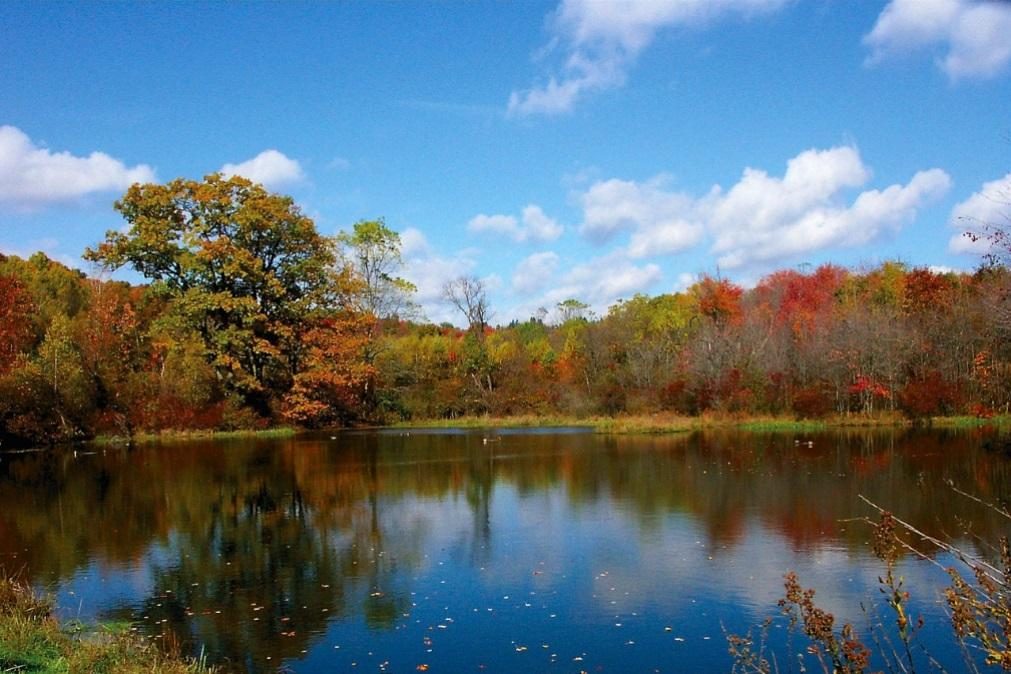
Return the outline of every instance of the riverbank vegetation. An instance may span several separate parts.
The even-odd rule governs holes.
[[[240,178],[212,177],[133,186],[116,205],[128,225],[84,253],[98,270],[132,269],[147,280],[141,285],[86,276],[38,253],[28,259],[0,255],[0,442],[6,445],[181,431],[228,431],[418,422],[459,424],[469,418],[586,420],[596,427],[700,425],[713,418],[742,419],[756,427],[797,423],[859,423],[956,415],[977,420],[1008,412],[1011,394],[1011,275],[999,256],[970,274],[909,267],[896,261],[861,270],[830,266],[773,272],[748,289],[717,275],[705,275],[682,292],[627,298],[598,316],[576,297],[541,309],[527,319],[498,326],[481,280],[463,276],[445,284],[445,301],[459,309],[463,327],[426,322],[412,299],[413,286],[400,277],[400,237],[380,220],[361,222],[334,238],[324,237],[292,201]]]
[[[61,623],[54,617],[52,603],[37,595],[28,584],[0,575],[0,672],[33,672],[44,674],[213,674],[215,670],[200,663],[169,654],[128,631],[99,626],[90,629],[75,623]]]
[[[931,654],[933,645],[920,634],[927,625],[911,603],[911,591],[930,592],[930,588],[907,588],[898,566],[905,557],[916,558],[944,570],[950,583],[942,591],[951,633],[963,657],[964,671],[977,673],[985,669],[1011,669],[1011,551],[1007,536],[1000,536],[995,542],[979,542],[983,553],[970,552],[947,538],[934,536],[899,518],[862,496],[861,500],[876,511],[878,521],[862,518],[872,528],[871,549],[884,568],[878,579],[879,596],[860,606],[867,619],[861,629],[848,622],[839,627],[834,615],[816,604],[816,589],[803,589],[795,572],[785,574],[785,595],[779,602],[781,626],[788,635],[786,649],[770,645],[770,628],[777,620],[772,618],[745,635],[726,634],[735,673],[770,674],[781,671],[778,661],[791,662],[795,654],[801,671],[843,672],[853,674],[875,671],[908,672],[948,671]],[[954,498],[966,498],[1007,520],[1011,519],[1007,506],[990,503],[950,485]]]

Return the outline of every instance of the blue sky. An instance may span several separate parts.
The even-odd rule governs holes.
[[[327,3],[0,3],[0,250],[24,255],[38,249],[78,267],[83,249],[123,223],[110,205],[131,182],[202,176],[213,171],[239,172],[293,196],[326,235],[379,216],[403,236],[407,268],[429,319],[454,318],[439,296],[443,282],[463,273],[485,278],[497,322],[520,318],[572,296],[602,312],[618,298],[680,290],[701,273],[718,273],[747,285],[774,269],[829,261],[853,267],[897,258],[912,265],[973,269],[980,257],[958,234],[973,222],[1006,218],[1011,197],[1011,3],[962,0],[674,0],[651,2],[557,0],[553,2]]]

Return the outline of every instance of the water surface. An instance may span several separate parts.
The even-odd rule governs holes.
[[[947,482],[994,502],[1011,496],[1011,465],[1004,456],[982,449],[980,434],[935,431],[859,432],[810,435],[722,433],[663,436],[604,436],[573,430],[395,431],[330,434],[275,440],[194,441],[126,449],[0,454],[0,565],[55,593],[62,616],[129,622],[150,638],[169,638],[237,671],[346,672],[623,672],[730,671],[724,631],[741,632],[775,614],[785,571],[797,570],[803,584],[817,588],[818,604],[862,628],[869,621],[859,603],[876,596],[881,564],[869,554],[870,528],[852,518],[870,514],[859,493],[936,535],[952,536],[968,547],[1008,533],[1007,520],[952,491]],[[938,589],[945,576],[929,563],[906,560],[901,566],[917,612],[927,619],[921,639],[955,672],[963,668],[949,639]],[[781,647],[782,629],[770,636]]]

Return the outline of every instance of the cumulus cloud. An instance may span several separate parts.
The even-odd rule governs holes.
[[[226,176],[238,175],[268,187],[274,188],[298,182],[304,179],[304,173],[298,161],[290,158],[275,149],[268,149],[248,160],[237,164],[227,163],[221,167],[220,172]]]
[[[524,259],[517,265],[512,278],[512,287],[515,292],[525,295],[541,290],[549,281],[557,268],[560,258],[556,253],[548,251],[533,254]]]
[[[547,216],[539,206],[530,204],[523,209],[520,218],[510,215],[497,214],[493,215],[480,214],[472,218],[468,223],[468,230],[477,233],[488,233],[505,236],[519,242],[535,241],[540,242],[552,241],[560,237],[564,230],[563,226],[553,219]]]
[[[423,233],[415,227],[409,227],[400,233],[401,249],[401,254],[406,259],[427,255],[431,250],[429,243]]]
[[[725,268],[733,268],[757,263],[777,261],[800,254],[832,247],[849,247],[868,243],[889,231],[896,231],[915,218],[918,208],[942,196],[950,186],[950,177],[940,169],[917,172],[907,185],[893,185],[883,190],[871,190],[861,193],[850,206],[835,205],[828,199],[809,202],[799,209],[787,209],[777,218],[742,221],[714,217],[713,224],[718,234],[712,252],[719,254],[718,263]],[[759,207],[769,206],[770,211],[779,210],[775,194],[771,194]],[[731,192],[723,203],[732,213],[734,196]]]
[[[689,219],[693,206],[693,200],[690,196],[672,192],[666,189],[670,179],[662,175],[644,183],[614,179],[594,183],[579,199],[585,216],[579,232],[593,242],[604,242],[623,230],[634,230],[629,248],[630,255],[636,257],[677,252],[689,248],[699,242],[704,234],[700,224]]]
[[[563,0],[550,19],[551,42],[547,51],[559,46],[566,52],[559,72],[550,76],[544,84],[522,91],[513,91],[509,99],[507,113],[514,116],[541,114],[553,115],[569,112],[579,99],[590,93],[622,86],[626,80],[628,71],[641,53],[654,39],[657,32],[665,28],[680,26],[701,26],[728,15],[750,16],[775,11],[791,0],[669,0],[663,3],[652,0]]]
[[[807,150],[789,160],[783,177],[772,176],[762,169],[746,168],[739,181],[727,191],[717,185],[700,198],[668,190],[664,176],[642,183],[614,180],[594,184],[581,197],[585,219],[580,232],[594,240],[603,240],[622,230],[631,230],[627,255],[637,258],[682,251],[700,242],[707,231],[713,240],[711,250],[722,268],[757,267],[821,249],[865,244],[912,221],[919,208],[944,194],[950,186],[950,177],[938,168],[916,173],[907,184],[860,192],[850,203],[845,197],[848,191],[865,185],[872,174],[854,147],[838,147],[825,150]]]
[[[937,64],[951,79],[992,77],[1002,71],[1011,60],[1011,3],[999,1],[959,0],[892,0],[880,14],[872,30],[864,38],[864,44],[871,50],[866,62],[873,65],[889,57],[927,49],[934,49],[938,53]]]
[[[905,185],[892,185],[883,190],[864,191],[847,207],[841,194],[847,189],[864,185],[870,179],[870,171],[863,163],[856,148],[840,147],[827,150],[808,150],[791,159],[782,178],[774,177],[759,169],[746,169],[740,181],[724,194],[716,193],[704,207],[709,227],[716,235],[712,251],[719,255],[718,263],[727,269],[759,262],[770,262],[829,247],[862,245],[887,232],[896,230],[913,219],[919,207],[943,195],[950,186],[950,177],[938,168],[919,172]]]
[[[960,232],[949,240],[949,248],[950,252],[985,255],[991,252],[992,246],[986,235],[995,227],[1011,232],[1011,172],[1003,177],[983,184],[980,190],[976,192],[953,208],[949,224]],[[974,236],[966,236],[967,231]]]
[[[6,203],[25,208],[34,208],[54,203],[71,201],[94,193],[124,190],[135,182],[151,182],[155,180],[154,169],[144,164],[128,167],[121,161],[101,152],[94,152],[83,158],[67,152],[55,152],[35,144],[26,134],[14,126],[0,126],[0,204]]]

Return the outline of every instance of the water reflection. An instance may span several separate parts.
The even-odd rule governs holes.
[[[424,663],[432,671],[655,671],[722,671],[728,668],[720,625],[740,630],[774,610],[785,569],[797,569],[827,607],[855,620],[859,599],[871,593],[878,568],[867,556],[868,528],[845,520],[867,512],[856,497],[861,493],[935,535],[955,536],[968,545],[1007,533],[1006,520],[951,492],[948,481],[993,502],[1009,497],[1011,467],[1005,458],[981,450],[979,435],[921,431],[836,433],[804,437],[726,433],[646,437],[600,437],[588,433],[444,432],[349,433],[278,441],[196,442],[84,454],[57,452],[0,456],[0,564],[55,590],[63,607],[75,615],[135,621],[148,636],[168,635],[240,671],[340,671],[353,667],[411,672]],[[931,567],[909,563],[903,570],[914,589],[938,582]],[[923,592],[923,611],[938,613],[933,594]]]

